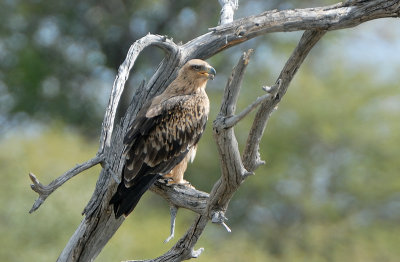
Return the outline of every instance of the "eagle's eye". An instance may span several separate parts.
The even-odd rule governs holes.
[[[201,66],[199,65],[193,65],[192,68],[197,71],[199,71],[201,68]]]

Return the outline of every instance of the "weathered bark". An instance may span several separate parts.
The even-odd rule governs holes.
[[[35,177],[30,176],[34,183],[31,188],[40,194],[31,211],[36,210],[47,196],[82,169],[99,163],[103,166],[92,197],[82,214],[86,215],[60,255],[58,261],[93,261],[108,241],[123,222],[123,218],[116,220],[108,203],[117,186],[124,159],[122,159],[123,146],[122,139],[129,125],[144,102],[162,91],[175,77],[178,69],[188,60],[194,58],[206,59],[221,51],[250,39],[267,33],[306,30],[297,46],[278,77],[274,86],[265,90],[269,93],[258,99],[241,113],[235,115],[235,107],[242,79],[251,52],[244,54],[235,69],[227,85],[219,114],[213,125],[214,135],[219,151],[221,163],[221,177],[215,184],[210,194],[191,189],[179,187],[169,187],[158,181],[150,190],[166,198],[172,207],[183,207],[199,214],[192,226],[182,238],[165,254],[151,261],[179,261],[199,256],[202,250],[194,251],[194,247],[209,220],[222,225],[229,230],[224,222],[225,218],[224,214],[233,195],[240,185],[262,162],[259,155],[259,144],[269,117],[286,92],[293,77],[310,50],[327,31],[352,27],[369,20],[387,17],[400,17],[400,0],[356,0],[325,7],[278,11],[268,11],[256,16],[247,17],[213,28],[207,33],[179,46],[163,36],[149,34],[132,45],[124,62],[120,67],[112,89],[109,102],[103,122],[98,154],[92,159],[78,167],[73,169],[47,186],[43,186]],[[137,57],[143,49],[149,46],[155,46],[165,50],[165,58],[149,82],[138,87],[123,119],[114,128],[115,114],[126,82]],[[233,129],[234,125],[259,105],[242,157],[241,158]]]

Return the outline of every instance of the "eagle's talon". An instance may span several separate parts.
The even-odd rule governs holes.
[[[194,189],[196,188],[188,181],[183,179],[181,181],[177,182],[172,178],[168,178],[166,179],[167,181],[167,186],[171,186],[175,185],[187,187]]]

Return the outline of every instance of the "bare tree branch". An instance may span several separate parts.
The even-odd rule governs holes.
[[[206,208],[207,202],[210,194],[200,191],[193,188],[182,185],[167,185],[161,181],[156,181],[156,183],[149,189],[166,199],[168,203],[172,206],[184,208],[190,210],[199,214],[202,214]]]
[[[395,17],[399,17],[400,11],[400,2],[397,0],[370,0],[368,1],[350,1],[329,6],[302,9],[284,10],[280,11],[276,10],[267,11],[257,15],[238,19],[230,23],[212,28],[210,32],[194,39],[182,46],[186,53],[191,57],[196,57],[204,59],[208,58],[226,49],[244,42],[258,36],[274,32],[285,32],[309,30],[324,30],[328,31],[347,28],[354,27],[364,22],[380,18]]]
[[[267,100],[262,103],[256,115],[248,137],[243,155],[243,162],[247,170],[253,171],[260,165],[265,163],[260,158],[259,149],[259,145],[265,129],[268,120],[272,112],[286,92],[291,81],[307,55],[314,45],[319,41],[326,31],[306,31],[301,38],[299,43],[286,63],[279,76],[277,82],[280,87],[278,92],[274,100]]]
[[[102,162],[104,158],[101,156],[95,156],[95,157],[83,163],[76,166],[65,173],[61,176],[54,180],[48,185],[46,186],[41,183],[40,182],[33,173],[29,173],[30,180],[34,183],[31,186],[32,190],[39,194],[38,199],[34,203],[29,213],[36,211],[51,193],[61,186],[70,179],[80,173]]]
[[[232,22],[234,19],[234,14],[235,10],[237,10],[239,6],[238,0],[219,0],[219,2],[222,7],[220,14],[220,16],[219,25],[223,25]]]
[[[358,1],[349,1],[329,6],[310,8],[278,11],[274,10],[264,12],[258,15],[235,20],[230,24],[222,25],[209,29],[215,32],[226,34],[228,32],[235,33],[245,38],[252,37],[269,32],[283,32],[305,30],[333,30],[342,29],[355,26],[364,22],[374,19],[386,17],[399,17],[400,2],[396,0],[371,0],[369,1],[362,0]]]

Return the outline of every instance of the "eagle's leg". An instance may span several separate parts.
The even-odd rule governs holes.
[[[170,173],[167,174],[162,177],[169,179],[168,180],[168,185],[172,185],[176,184],[183,185],[190,187],[194,189],[190,182],[184,179],[183,178],[185,172],[187,167],[188,161],[188,157],[185,157],[182,161],[171,170]]]

